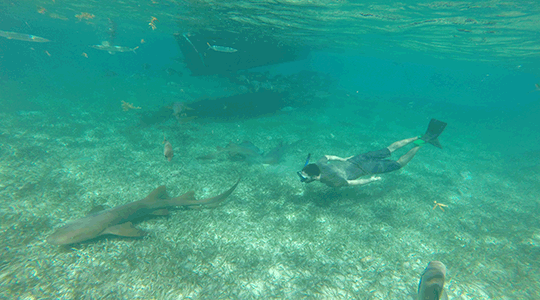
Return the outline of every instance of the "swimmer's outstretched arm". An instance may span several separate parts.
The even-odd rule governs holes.
[[[348,184],[352,186],[357,185],[363,185],[376,181],[381,180],[381,177],[372,176],[371,178],[367,179],[361,179],[351,180],[347,180]]]
[[[333,160],[339,161],[343,161],[343,162],[349,159],[350,158],[354,157],[352,156],[346,158],[342,158],[337,156],[331,155],[325,155],[325,158],[330,161]]]

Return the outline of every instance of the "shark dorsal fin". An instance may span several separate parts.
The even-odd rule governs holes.
[[[169,195],[167,193],[166,188],[163,184],[162,186],[160,186],[150,193],[146,198],[152,198],[157,201],[160,200],[165,200],[170,199]]]
[[[95,214],[104,210],[108,209],[109,208],[103,205],[99,205],[97,206],[96,206],[90,210],[87,214],[88,215],[90,215]]]

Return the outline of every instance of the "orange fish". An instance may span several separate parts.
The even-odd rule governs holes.
[[[81,21],[82,19],[91,20],[89,19],[94,19],[96,15],[84,12],[80,13],[82,14],[78,14],[74,16]]]
[[[88,58],[88,57],[87,53],[83,52],[82,55],[83,57]]]
[[[62,15],[60,15],[56,13],[49,13],[49,17],[55,19],[63,20],[65,21],[69,20],[68,18]]]
[[[156,18],[152,16],[150,22],[147,24],[153,29],[151,30],[155,30],[157,28],[155,24],[156,20],[158,22],[160,21]]]
[[[170,163],[174,155],[172,146],[169,141],[168,142],[164,136],[164,142],[163,140],[164,148],[164,155]]]

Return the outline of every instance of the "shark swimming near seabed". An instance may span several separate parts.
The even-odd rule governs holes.
[[[106,51],[110,54],[114,54],[118,52],[131,52],[136,53],[135,51],[140,47],[138,46],[134,48],[133,48],[121,46],[114,46],[108,41],[103,41],[102,44],[98,45],[91,45],[90,47],[94,48],[94,49]]]
[[[47,243],[55,245],[64,245],[77,243],[92,239],[106,234],[129,237],[140,237],[145,235],[145,232],[134,227],[131,221],[149,215],[164,215],[168,214],[167,207],[186,206],[190,208],[197,208],[202,206],[213,207],[224,201],[235,189],[241,180],[239,179],[229,190],[217,196],[201,200],[195,200],[193,191],[188,192],[178,197],[172,198],[167,194],[165,186],[160,186],[143,199],[130,203],[91,214],[85,217],[68,223],[58,229],[46,239]]]
[[[299,141],[289,144],[281,142],[274,148],[268,152],[264,153],[250,141],[244,141],[238,144],[231,142],[225,147],[217,147],[217,151],[206,155],[197,157],[198,159],[207,160],[215,159],[222,153],[226,153],[229,160],[234,161],[244,161],[250,164],[256,164],[260,163],[264,165],[274,165],[279,164],[286,150],[297,144]]]

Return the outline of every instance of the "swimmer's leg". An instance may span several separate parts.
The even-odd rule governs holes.
[[[397,163],[402,167],[403,167],[409,163],[421,147],[417,146],[410,150],[405,154],[398,159]],[[417,139],[416,137],[415,139]],[[412,141],[414,141],[413,139]]]
[[[391,153],[398,149],[402,147],[419,139],[419,137],[415,137],[407,139],[406,139],[395,142],[386,148],[391,152]]]

